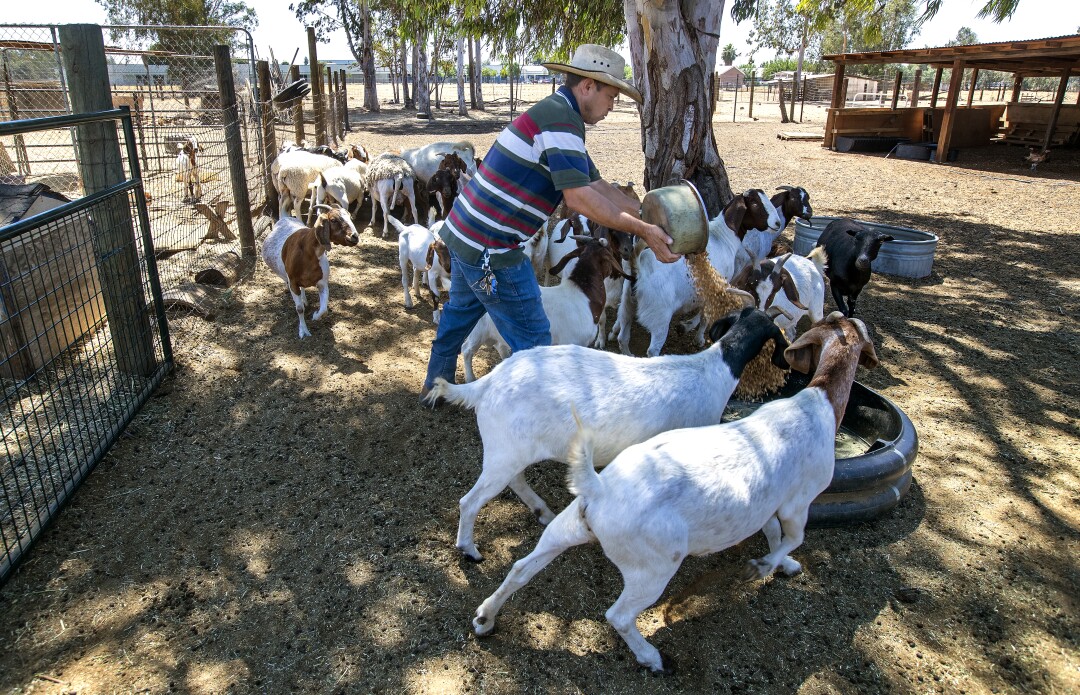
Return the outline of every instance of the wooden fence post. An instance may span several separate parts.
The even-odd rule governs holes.
[[[245,164],[229,45],[214,45],[214,59],[225,127],[225,138],[237,225],[241,248],[241,258],[253,266],[256,252],[249,197],[247,186]]]
[[[348,108],[348,92],[347,73],[345,69],[340,69],[341,88],[341,99],[343,116],[344,132],[351,132],[351,125],[349,121]]]
[[[315,145],[326,145],[326,124],[323,97],[323,90],[321,70],[317,59],[316,36],[314,27],[307,27],[307,34],[309,54],[309,62],[311,85],[311,94],[313,103],[315,122]]]
[[[295,143],[299,147],[306,138],[305,133],[304,118],[303,99],[301,98],[296,100],[293,110],[294,135]],[[291,83],[300,79],[299,68],[295,64],[291,66],[289,74],[289,82]]]
[[[748,112],[748,117],[753,118],[754,94],[756,76],[756,70],[751,70],[750,81],[749,103]]]
[[[140,242],[136,237],[128,195],[112,196],[101,203],[94,215],[97,231],[92,238],[113,347],[120,370],[128,374],[148,376],[154,372],[156,365],[149,313],[144,298],[137,247]],[[73,113],[88,113],[113,109],[101,26],[93,24],[69,24],[59,26],[59,35]],[[109,188],[126,180],[115,122],[100,122],[76,126],[79,172],[87,195]]]
[[[264,157],[264,170],[266,203],[275,214],[279,206],[279,202],[276,189],[273,183],[271,173],[271,166],[277,155],[276,133],[274,127],[274,109],[271,97],[271,88],[269,64],[265,59],[257,62],[257,73],[259,92],[262,97],[262,118]]]
[[[917,107],[920,96],[920,91],[922,71],[922,68],[917,68],[915,72],[910,106]]]
[[[332,75],[332,69],[328,64],[325,68],[326,114],[326,121],[327,129],[326,136],[328,145],[336,146],[338,136],[336,98]]]

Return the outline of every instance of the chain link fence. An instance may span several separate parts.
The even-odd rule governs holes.
[[[228,127],[213,54],[214,45],[227,44],[232,48],[232,70],[239,129],[242,138],[243,176],[257,215],[265,186],[254,46],[247,31],[218,27],[104,26],[103,31],[113,106],[131,109],[155,249],[159,259],[162,281],[165,288],[178,288],[221,252],[239,252],[235,223],[236,213],[225,134]],[[57,26],[0,24],[0,121],[70,113],[70,101]],[[0,139],[0,181],[15,183],[42,183],[68,196],[82,193],[70,131],[44,131]],[[182,180],[183,165],[177,160],[186,141],[195,145],[195,171]]]
[[[109,143],[118,162],[117,142],[122,142],[128,155],[125,179],[72,201],[43,185],[0,185],[0,433],[0,583],[100,459],[171,368],[172,356],[145,203],[141,193],[132,119],[118,110],[81,116],[58,116],[42,120],[0,124],[0,139],[23,135],[27,143],[49,143],[58,152],[74,128],[86,139],[83,166],[108,168]]]

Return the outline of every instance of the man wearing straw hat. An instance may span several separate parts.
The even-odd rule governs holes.
[[[672,240],[660,227],[641,221],[638,211],[639,203],[603,180],[585,149],[585,124],[596,124],[610,113],[619,92],[641,104],[641,93],[623,77],[625,61],[619,54],[601,45],[585,44],[578,47],[569,64],[544,63],[545,68],[566,73],[566,84],[522,114],[502,131],[480,167],[457,198],[440,234],[451,252],[451,298],[444,304],[421,395],[423,401],[438,376],[454,384],[458,353],[476,323],[486,311],[513,352],[551,343],[550,327],[541,302],[539,285],[522,245],[534,235],[561,201],[596,223],[641,237],[663,263],[680,259],[667,248]]]

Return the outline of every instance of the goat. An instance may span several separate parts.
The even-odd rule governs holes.
[[[271,166],[271,176],[279,197],[279,216],[282,218],[290,214],[300,220],[302,201],[308,197],[311,185],[319,174],[329,169],[340,166],[340,162],[333,158],[299,149],[278,154]]]
[[[439,378],[427,396],[430,403],[439,398],[474,409],[483,446],[483,467],[478,481],[460,501],[460,517],[456,544],[466,557],[477,562],[483,560],[472,539],[476,517],[483,506],[508,485],[545,525],[555,516],[525,480],[524,471],[535,462],[547,460],[567,461],[569,443],[575,430],[570,405],[576,403],[583,421],[597,433],[597,461],[604,466],[625,448],[669,429],[718,423],[746,365],[770,339],[774,340],[773,363],[784,369],[783,349],[787,344],[782,333],[769,316],[757,310],[745,310],[715,322],[709,332],[715,343],[701,353],[644,359],[595,350],[576,345],[543,346],[513,354],[485,376],[470,384],[453,385]],[[731,290],[753,303],[749,295]]]
[[[559,285],[540,288],[542,306],[550,324],[550,332],[553,345],[592,345],[596,337],[598,322],[606,303],[605,279],[612,276],[622,276],[623,271],[620,258],[610,249],[608,239],[596,239],[586,236],[575,236],[578,247],[559,262],[552,272],[558,275],[571,261],[576,264]],[[484,314],[463,343],[462,351],[466,382],[475,381],[472,365],[473,357],[481,346],[494,345],[502,358],[506,358],[511,350],[499,333],[489,315]]]
[[[843,218],[831,222],[820,235],[815,245],[825,248],[829,261],[826,271],[832,295],[839,310],[848,318],[854,315],[856,299],[870,279],[872,262],[876,259],[883,243],[894,240],[892,236],[866,227],[851,219]]]
[[[305,287],[316,287],[319,292],[319,309],[312,315],[312,320],[319,320],[326,314],[328,306],[330,268],[328,255],[332,244],[355,247],[360,239],[348,212],[338,208],[320,204],[321,212],[312,227],[307,227],[297,218],[284,216],[276,222],[263,243],[262,254],[265,263],[285,282],[293,299],[299,321],[299,335],[300,340],[311,335],[305,320],[306,298]]]
[[[405,308],[410,310],[414,305],[409,289],[411,284],[415,293],[420,297],[420,285],[422,276],[427,275],[426,283],[432,295],[433,307],[433,321],[438,324],[439,296],[440,288],[449,291],[449,269],[450,257],[445,245],[429,228],[419,224],[405,225],[392,216],[387,217],[398,232],[399,260]],[[439,264],[432,265],[437,253]]]
[[[678,313],[696,311],[700,306],[700,300],[691,279],[685,259],[669,264],[660,263],[653,252],[642,244],[638,244],[631,267],[636,269],[637,282],[625,285],[619,312],[618,343],[623,354],[629,354],[630,330],[635,317],[651,333],[647,356],[658,356],[667,338],[672,317]],[[709,221],[707,250],[710,263],[726,281],[734,275],[736,258],[742,248],[742,240],[747,232],[754,229],[776,229],[780,224],[775,207],[761,189],[751,189],[740,195],[736,195],[724,208],[721,214]],[[705,322],[698,321],[696,343],[704,345]]]
[[[502,604],[566,549],[596,540],[624,578],[624,591],[604,615],[630,648],[639,663],[658,673],[672,673],[671,663],[637,631],[636,617],[659,598],[686,556],[719,552],[762,530],[769,544],[769,554],[750,562],[743,574],[746,579],[766,578],[779,568],[786,575],[798,574],[802,568],[789,554],[802,544],[810,504],[831,482],[835,461],[835,436],[846,407],[857,366],[876,367],[878,359],[863,323],[833,314],[785,350],[792,368],[805,372],[816,368],[809,386],[794,396],[764,404],[755,413],[734,422],[667,431],[621,452],[600,475],[594,468],[594,456],[605,435],[598,427],[579,424],[569,450],[568,484],[576,499],[547,526],[532,553],[515,563],[501,586],[478,607],[472,624],[477,635],[489,635]]]
[[[465,165],[463,169],[470,177],[475,171],[474,159],[475,155],[475,148],[473,144],[467,141],[441,141],[428,144],[420,147],[403,150],[400,155],[410,166],[417,181],[426,188],[428,182],[438,169],[447,155],[452,153],[457,155]]]
[[[310,187],[311,193],[309,208],[309,217],[315,213],[315,205],[324,203],[327,197],[333,202],[350,211],[353,216],[358,213],[366,191],[367,168],[365,163],[356,159],[350,159],[346,164],[328,169],[318,174]]]
[[[744,245],[750,254],[759,260],[768,256],[782,255],[778,250],[778,238],[791,220],[800,218],[808,222],[812,219],[813,212],[808,193],[804,188],[784,185],[777,187],[781,192],[773,195],[770,200],[776,208],[780,221],[780,230],[773,232],[762,230],[756,230],[748,233],[744,241]],[[764,254],[759,253],[765,241],[771,237],[770,248],[766,249]]]
[[[370,227],[374,228],[375,217],[377,208],[376,201],[382,206],[384,220],[382,237],[387,239],[389,213],[402,195],[409,201],[414,224],[419,221],[415,191],[415,178],[411,166],[400,156],[389,153],[382,153],[374,158],[368,166],[367,186],[372,198]]]
[[[448,247],[440,237],[440,232],[443,225],[443,221],[438,221],[432,225],[431,230],[435,238],[427,250],[425,271],[427,275],[426,280],[433,303],[433,321],[437,326],[441,317],[441,294],[444,290],[449,295],[450,287],[451,258]]]
[[[201,174],[198,163],[197,155],[200,150],[196,136],[190,136],[181,142],[177,143],[178,152],[175,163],[177,180],[187,187],[188,195],[183,202],[194,202],[200,199],[203,194],[201,183]]]
[[[828,261],[824,248],[817,247],[806,258],[789,253],[774,259],[768,259],[743,269],[732,278],[731,284],[754,295],[759,309],[765,310],[773,305],[785,308],[784,317],[777,317],[777,323],[790,341],[794,338],[797,325],[802,316],[808,315],[813,324],[824,318],[824,274]]]
[[[428,198],[436,209],[437,219],[444,220],[449,213],[454,201],[459,193],[459,177],[456,170],[450,169],[438,169],[427,183]]]

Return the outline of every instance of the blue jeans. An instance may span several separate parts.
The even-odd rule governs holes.
[[[541,302],[539,285],[528,259],[515,266],[493,270],[496,281],[496,290],[489,294],[479,285],[485,273],[481,265],[469,265],[451,250],[451,284],[448,301],[443,307],[436,337],[433,342],[424,387],[430,389],[436,377],[441,377],[454,384],[458,357],[464,342],[484,313],[489,313],[498,331],[514,353],[533,347],[551,344],[550,326]]]

